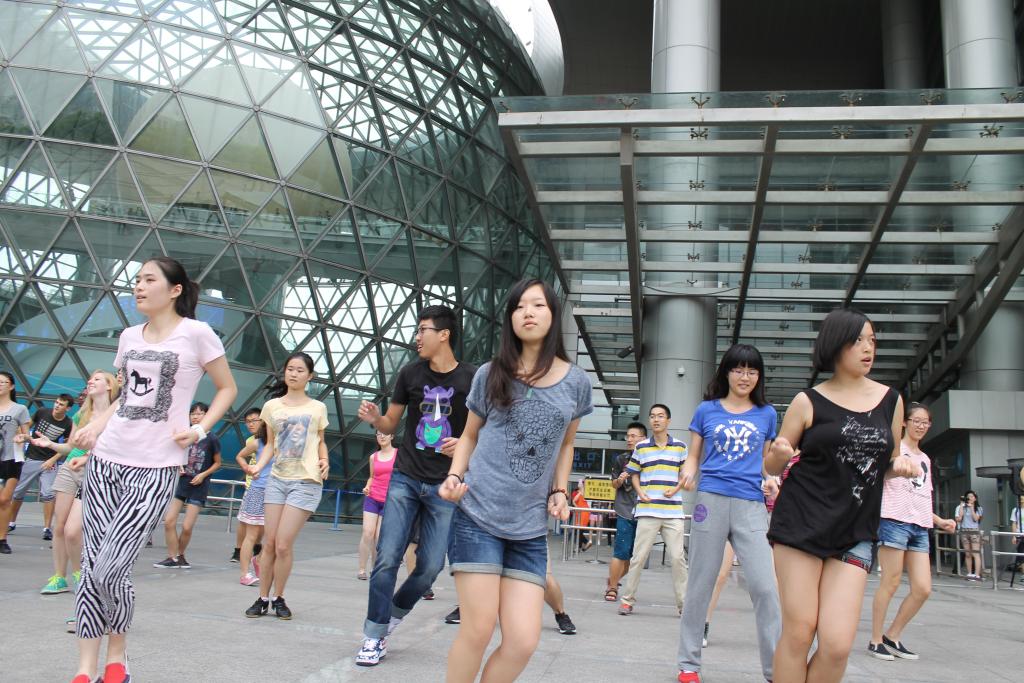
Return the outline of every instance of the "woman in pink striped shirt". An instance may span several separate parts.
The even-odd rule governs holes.
[[[931,568],[929,564],[929,530],[935,526],[949,533],[957,528],[954,520],[941,518],[933,513],[932,496],[933,488],[930,458],[920,450],[920,443],[931,426],[931,415],[926,406],[913,402],[907,408],[900,454],[909,456],[922,473],[916,478],[890,478],[885,480],[882,499],[878,557],[882,573],[879,587],[874,596],[872,615],[872,635],[868,650],[876,658],[892,662],[896,657],[915,661],[920,657],[905,647],[901,640],[902,631],[924,604],[931,592]],[[904,568],[906,568],[910,585],[910,592],[901,604],[895,618],[887,631],[882,631],[889,603],[899,586]]]

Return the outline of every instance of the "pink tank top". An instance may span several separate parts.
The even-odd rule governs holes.
[[[386,497],[397,454],[397,452],[387,461],[378,461],[379,451],[373,454],[371,463],[371,483],[369,497],[378,502],[384,502]]]

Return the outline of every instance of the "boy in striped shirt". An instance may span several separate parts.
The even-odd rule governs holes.
[[[638,497],[634,517],[637,523],[634,549],[619,611],[620,616],[633,614],[641,572],[659,532],[662,536],[671,565],[677,609],[681,615],[686,588],[687,571],[683,561],[684,514],[680,478],[683,464],[687,456],[686,445],[669,434],[668,429],[671,419],[671,410],[663,404],[653,404],[649,414],[651,437],[638,443],[626,468]]]

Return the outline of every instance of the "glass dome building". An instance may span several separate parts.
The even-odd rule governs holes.
[[[490,97],[542,93],[536,73],[510,30],[489,5],[478,0],[67,0],[57,3],[0,1],[0,365],[13,370],[29,402],[80,389],[92,368],[109,368],[120,330],[140,319],[129,295],[133,273],[148,256],[164,253],[181,260],[203,289],[199,314],[222,337],[240,389],[234,417],[262,402],[262,389],[292,349],[306,350],[316,360],[318,379],[313,391],[329,406],[332,479],[358,478],[373,438],[354,414],[359,401],[385,396],[398,368],[410,359],[418,308],[444,302],[460,312],[464,327],[461,357],[479,363],[493,352],[496,312],[510,284],[525,274],[551,278],[552,266],[531,225],[523,189],[505,155]],[[238,422],[224,424],[225,454],[238,444]]]

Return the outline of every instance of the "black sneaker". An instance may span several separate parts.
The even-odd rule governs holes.
[[[179,568],[179,564],[177,560],[169,557],[162,561],[153,563],[153,567],[158,568],[176,569]]]
[[[260,555],[263,546],[259,543],[258,543],[254,545],[253,554],[253,556],[257,556]]]
[[[454,610],[447,615],[444,619],[446,624],[460,624],[461,620],[460,615],[460,610],[457,605]]]
[[[895,658],[893,654],[886,648],[885,644],[879,644],[869,643],[868,650],[875,658],[886,661],[893,661]]]
[[[44,528],[42,534],[42,540],[47,541],[52,541],[53,537],[52,532],[50,528]]]
[[[260,597],[255,600],[252,606],[245,611],[245,615],[249,618],[256,618],[261,617],[267,614],[270,606],[270,600]]]
[[[276,615],[279,619],[286,620],[292,619],[292,612],[287,606],[282,595],[273,600],[272,605]]]
[[[0,554],[11,554],[12,551],[10,546],[6,540],[0,540]]]
[[[429,589],[423,594],[422,599],[430,601],[435,599],[435,595],[433,589]]]
[[[240,548],[234,548],[233,553],[228,562],[235,563],[240,563]]]
[[[177,558],[177,567],[183,569],[191,569],[191,564],[187,560],[184,555],[179,555]]]
[[[576,628],[569,616],[565,613],[556,613],[555,618],[558,625],[559,632],[564,635],[572,635],[576,634]]]
[[[709,640],[708,639],[709,633],[709,629],[710,625],[709,622],[705,622],[702,640],[702,647],[708,647]]]
[[[16,524],[14,523],[9,523],[8,526],[8,533],[12,532],[16,530]]]
[[[917,654],[910,651],[903,645],[901,641],[893,641],[886,636],[883,635],[883,644],[894,655],[902,659],[913,660],[917,660],[920,658]]]

